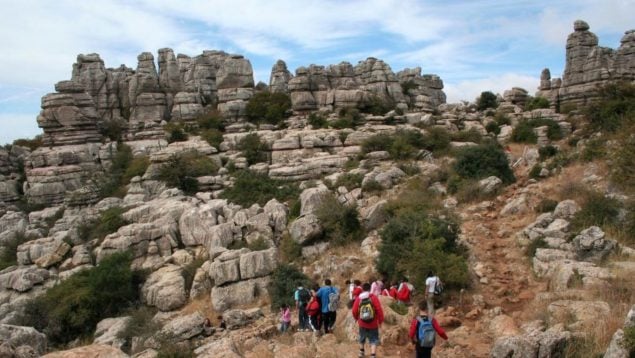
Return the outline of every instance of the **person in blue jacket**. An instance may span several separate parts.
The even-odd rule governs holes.
[[[339,293],[337,288],[333,287],[330,279],[326,279],[323,286],[317,291],[316,295],[320,300],[324,331],[325,334],[331,333],[334,327],[336,319],[336,313],[337,307],[339,303]]]

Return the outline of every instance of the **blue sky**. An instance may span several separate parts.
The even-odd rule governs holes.
[[[348,61],[354,64],[370,56],[386,60],[395,72],[407,67],[421,67],[423,72],[438,74],[444,80],[449,101],[472,100],[483,90],[498,92],[518,85],[533,93],[538,85],[540,72],[545,67],[549,67],[553,76],[560,76],[564,67],[565,42],[575,19],[584,19],[599,37],[601,45],[616,48],[625,30],[635,28],[635,0],[528,0],[506,1],[482,0],[463,1],[399,0],[244,0],[190,1],[144,0],[136,1],[114,0],[75,1],[67,0],[0,0],[0,43],[4,51],[0,62],[0,144],[41,133],[36,121],[42,95],[53,91],[54,82],[70,78],[73,64],[78,53],[99,53],[109,68],[124,64],[135,69],[137,53],[145,51],[156,53],[159,48],[171,46],[176,52],[195,56],[207,48],[242,54],[251,60],[257,81],[268,82],[271,67],[278,58],[285,60],[290,70],[313,63],[325,65]]]

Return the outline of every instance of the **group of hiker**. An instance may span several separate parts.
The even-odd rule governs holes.
[[[406,277],[399,282],[393,282],[386,285],[387,279],[372,279],[364,283],[358,280],[347,280],[345,284],[348,290],[348,306],[359,327],[359,342],[360,346],[359,357],[365,357],[365,346],[367,342],[370,347],[370,357],[376,357],[376,349],[380,342],[379,329],[384,320],[384,313],[378,296],[389,296],[396,300],[399,304],[410,305],[415,289]],[[325,334],[332,333],[336,322],[340,293],[338,289],[333,286],[330,279],[326,279],[322,288],[317,285],[309,288],[298,283],[297,288],[293,294],[299,322],[298,331],[303,332],[308,331]],[[434,317],[434,298],[442,293],[443,287],[442,281],[433,272],[429,272],[426,281],[426,286],[424,292],[425,299],[418,304],[419,314],[412,320],[409,331],[409,337],[415,345],[416,358],[430,357],[435,340],[437,334],[447,340],[447,335]],[[281,331],[285,332],[289,329],[291,321],[291,308],[284,304],[281,308]]]

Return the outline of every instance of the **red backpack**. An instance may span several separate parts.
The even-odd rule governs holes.
[[[317,299],[312,299],[314,300],[310,301],[306,309],[307,313],[307,315],[312,316],[318,314],[320,310],[320,305]]]
[[[407,284],[405,284],[405,283],[401,285],[401,289],[397,292],[397,300],[404,302],[409,302],[411,293],[409,288]]]

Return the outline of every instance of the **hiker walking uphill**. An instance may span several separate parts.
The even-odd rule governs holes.
[[[365,343],[367,339],[371,349],[371,358],[376,357],[376,348],[379,343],[379,326],[384,322],[384,316],[381,304],[377,296],[370,292],[372,286],[368,283],[364,283],[362,286],[363,291],[356,299],[353,305],[352,314],[359,326],[359,338],[360,348],[359,357],[365,357]]]
[[[324,333],[326,334],[331,333],[334,327],[336,319],[336,312],[339,302],[339,293],[337,289],[331,285],[331,280],[326,278],[324,287],[323,285],[317,292],[316,295],[320,300],[322,317],[322,324],[324,328]]]
[[[429,271],[427,275],[426,284],[425,294],[427,303],[427,310],[430,315],[434,316],[435,312],[434,301],[435,295],[440,295],[443,289],[443,285],[441,281],[438,276],[434,275],[433,271]]]
[[[296,291],[294,293],[294,298],[298,312],[299,326],[299,331],[304,331],[309,329],[308,315],[306,310],[309,302],[311,298],[311,294],[308,289],[303,287],[302,284],[298,284]]]
[[[427,301],[421,301],[419,304],[419,315],[413,319],[410,327],[409,334],[411,341],[415,346],[416,358],[431,358],[431,352],[435,344],[437,334],[447,341],[448,338],[445,332],[440,326],[437,320],[431,316],[428,315],[427,308]]]
[[[319,290],[319,286],[315,285],[315,286],[311,292],[311,297],[307,305],[306,312],[308,316],[308,326],[311,331],[316,332],[320,331],[321,318],[320,320],[321,309],[319,300],[315,293]]]
[[[397,293],[397,299],[400,303],[409,305],[414,290],[414,286],[408,282],[408,278],[404,277],[398,288]]]

